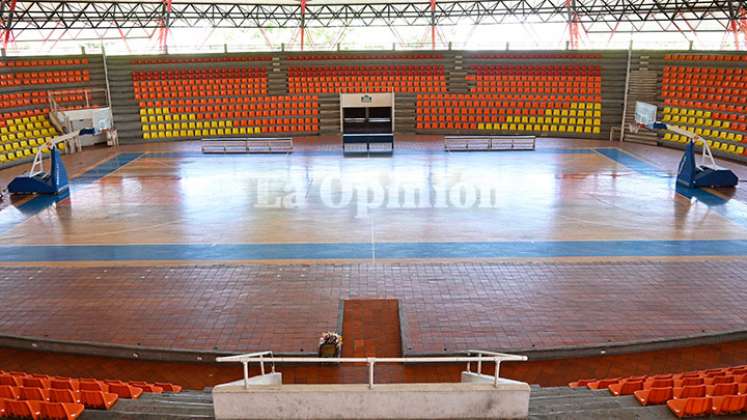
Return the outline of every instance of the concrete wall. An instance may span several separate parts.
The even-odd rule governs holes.
[[[245,389],[242,380],[218,386],[212,391],[216,419],[326,419],[347,418],[370,419],[448,419],[469,418],[514,419],[527,417],[530,387],[525,383],[500,378],[498,387],[484,383],[485,378],[479,377],[472,383],[404,384],[380,384],[371,389],[365,384],[339,385],[250,385],[249,389]]]

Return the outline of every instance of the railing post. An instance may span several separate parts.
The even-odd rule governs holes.
[[[244,380],[244,385],[245,389],[248,389],[249,385],[248,380],[248,364],[247,360],[242,362],[243,366]]]
[[[499,357],[495,357],[495,367],[494,386],[497,387],[498,387],[499,383],[499,377],[500,363],[500,359]]]
[[[372,389],[374,384],[374,370],[375,358],[368,357],[368,375],[369,389]]]

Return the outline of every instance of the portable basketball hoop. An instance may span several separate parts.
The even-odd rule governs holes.
[[[631,124],[631,132],[637,132],[639,128],[644,127],[652,130],[665,129],[686,137],[689,141],[678,168],[677,182],[690,188],[707,187],[735,187],[739,180],[731,170],[718,166],[715,161],[707,141],[698,134],[680,127],[656,121],[657,106],[642,102],[636,102],[635,117],[635,124]],[[700,163],[696,162],[694,149],[696,144],[702,147],[702,152]]]
[[[653,129],[656,122],[657,110],[657,106],[643,102],[636,102],[635,113],[635,124],[630,124],[631,128],[631,131],[636,132],[642,127]]]

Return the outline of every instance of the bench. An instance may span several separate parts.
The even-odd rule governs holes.
[[[291,153],[293,150],[293,138],[207,138],[202,140],[202,153],[219,153],[223,154],[232,153]]]
[[[394,148],[394,134],[390,133],[370,133],[366,134],[342,134],[343,153],[392,153]]]
[[[515,150],[535,150],[535,136],[444,136],[444,149],[447,151],[492,151]]]

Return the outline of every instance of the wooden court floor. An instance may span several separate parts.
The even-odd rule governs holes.
[[[302,140],[292,155],[202,156],[196,143],[155,144],[96,150],[64,158],[73,176],[70,195],[60,198],[42,197],[5,204],[0,213],[0,292],[7,304],[0,308],[0,334],[181,349],[309,351],[321,331],[335,327],[338,300],[357,297],[399,299],[404,321],[403,339],[408,353],[452,352],[471,347],[507,350],[568,348],[696,336],[744,329],[747,270],[747,196],[740,188],[732,192],[680,189],[673,178],[680,152],[661,148],[590,141],[541,140],[535,152],[444,153],[437,138],[412,136],[399,141],[392,157],[344,157],[332,139]],[[6,182],[22,169],[0,171],[0,180]],[[744,178],[744,167],[729,164]]]

